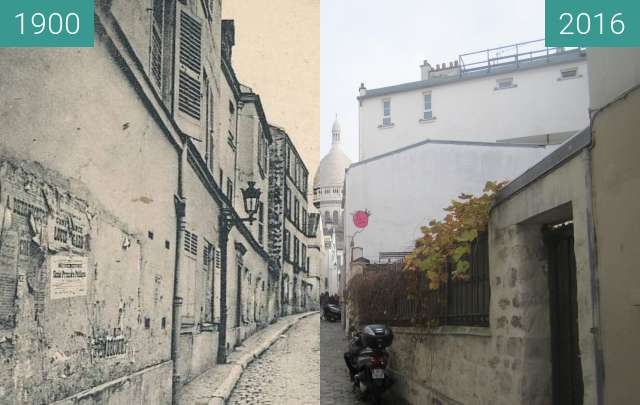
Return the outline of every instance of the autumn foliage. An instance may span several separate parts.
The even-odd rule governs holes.
[[[472,245],[480,233],[486,231],[489,217],[489,212],[496,193],[505,186],[507,182],[487,182],[481,196],[462,194],[445,209],[447,213],[443,220],[433,220],[426,226],[421,227],[422,237],[416,240],[415,249],[404,259],[404,269],[425,272],[429,281],[429,288],[433,290],[438,289],[448,278],[448,269],[452,266],[451,275],[453,279],[464,279],[468,277],[468,271],[471,265],[468,260]]]

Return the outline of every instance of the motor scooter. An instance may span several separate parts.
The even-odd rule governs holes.
[[[331,322],[335,322],[341,319],[341,309],[339,305],[330,304],[326,304],[323,308],[323,319],[324,319]]]
[[[393,380],[386,370],[389,363],[389,355],[387,348],[392,344],[393,338],[392,330],[387,326],[379,324],[372,324],[364,327],[361,333],[357,334],[350,342],[349,349],[344,356],[353,383],[354,391],[358,391],[363,398],[371,400],[373,404],[378,405],[382,404],[382,394],[393,384]]]

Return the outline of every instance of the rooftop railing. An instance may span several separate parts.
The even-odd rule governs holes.
[[[585,48],[575,47],[545,47],[543,38],[538,40],[525,42],[463,54],[459,56],[460,75],[484,71],[489,72],[497,68],[513,65],[517,67],[525,66],[535,62],[549,62],[557,58],[570,53],[582,52]]]

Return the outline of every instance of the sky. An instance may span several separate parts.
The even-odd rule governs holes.
[[[337,113],[341,125],[343,149],[353,161],[357,161],[358,123],[358,104],[356,99],[361,81],[369,89],[420,80],[420,65],[425,58],[433,65],[456,60],[459,54],[544,38],[544,0],[458,0],[454,2],[421,0],[398,0],[394,2],[378,0],[320,0],[320,152],[323,157],[331,147],[331,128]]]
[[[320,122],[320,0],[223,0],[222,18],[235,20],[235,45],[233,49],[232,60],[234,68],[240,82],[251,87],[253,91],[259,94],[269,123],[284,128],[290,136],[307,167],[312,181],[320,156],[319,146]]]

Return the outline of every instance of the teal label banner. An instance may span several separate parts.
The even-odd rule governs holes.
[[[0,47],[94,47],[94,0],[0,0]]]
[[[640,0],[545,0],[545,45],[551,47],[560,47],[564,46],[579,47],[640,47]]]

